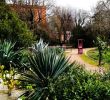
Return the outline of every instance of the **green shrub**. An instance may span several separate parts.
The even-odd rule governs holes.
[[[0,44],[0,65],[4,65],[5,67],[5,69],[9,69],[11,66],[14,67],[18,67],[20,65],[20,61],[21,57],[19,54],[19,51],[14,52],[16,51],[14,51],[15,43],[11,43],[11,42],[4,41],[3,44],[1,41]]]
[[[46,43],[41,39],[39,41],[30,48],[33,52],[40,52],[48,48],[48,44]]]
[[[101,78],[101,76],[97,74],[91,74],[83,70],[82,68],[76,67],[78,65],[74,64],[73,68],[70,68],[69,72],[64,74],[58,78],[60,79],[58,80],[57,80],[54,86],[55,91],[57,100],[109,100],[110,98],[110,83],[106,81],[102,81]]]
[[[26,65],[27,70],[24,73],[23,71],[21,79],[22,81],[25,88],[26,86],[26,93],[22,95],[25,97],[25,100],[109,100],[110,98],[110,77],[109,73],[104,75],[101,75],[97,73],[90,73],[83,69],[84,66],[75,63],[71,64],[69,63],[68,59],[66,59],[62,50],[58,48],[49,48],[46,43],[45,45],[42,40],[42,42],[39,43],[33,46],[31,49],[30,55],[28,55],[28,61],[29,65]]]
[[[27,81],[27,83],[32,85],[33,89],[34,90],[29,90],[28,95],[26,95],[29,100],[47,100],[45,99],[53,100],[55,99],[54,90],[53,92],[54,81],[58,79],[58,78],[64,71],[69,70],[67,69],[73,65],[71,64],[69,64],[68,59],[66,59],[64,55],[62,54],[64,53],[58,53],[58,55],[55,49],[45,48],[47,49],[42,50],[38,52],[37,50],[33,50],[32,52],[33,54],[28,57],[28,59],[30,64],[31,65],[26,67],[28,68],[27,72],[22,73],[22,75],[21,80],[22,80],[26,83]]]
[[[17,48],[20,47],[26,47],[30,45],[34,42],[35,39],[32,33],[27,27],[27,26],[24,22],[20,20],[16,14],[12,12],[8,6],[9,5],[6,5],[2,3],[0,3],[0,40],[3,40],[4,42],[4,39],[9,40],[13,42],[16,42],[16,46]]]

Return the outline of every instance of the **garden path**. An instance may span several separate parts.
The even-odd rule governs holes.
[[[81,59],[80,55],[78,54],[78,50],[76,49],[68,49],[67,51],[66,49],[67,56],[70,57],[70,62],[76,61],[78,63],[85,66],[84,67],[84,68],[89,71],[92,72],[98,72],[103,73],[103,69],[98,67],[99,66],[96,66],[92,65]],[[92,49],[94,48],[86,48],[82,51],[86,54],[87,51]]]

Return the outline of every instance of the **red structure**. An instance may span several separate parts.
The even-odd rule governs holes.
[[[78,39],[78,54],[83,54],[83,39]]]
[[[32,11],[34,16],[33,15],[34,19],[35,24],[39,23],[39,19],[41,22],[42,27],[43,26],[46,26],[46,7],[44,6],[30,5],[25,5],[21,4],[23,5],[17,4],[10,4],[10,7],[12,11],[15,11],[19,16],[20,12],[24,17],[24,18],[28,15],[30,11]]]

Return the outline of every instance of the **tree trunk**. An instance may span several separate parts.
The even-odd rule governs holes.
[[[99,66],[101,65],[102,57],[102,53],[100,49],[99,51]]]

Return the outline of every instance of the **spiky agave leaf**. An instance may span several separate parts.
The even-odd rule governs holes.
[[[52,50],[48,48],[49,49],[46,49],[42,52],[35,53],[34,55],[30,55],[28,58],[30,63],[29,71],[27,73],[23,73],[23,75],[22,79],[26,82],[28,82],[28,83],[33,85],[34,87],[33,91],[34,91],[31,95],[31,99],[34,100],[38,100],[38,96],[37,96],[39,92],[38,93],[38,89],[42,90],[40,94],[42,94],[42,95],[41,99],[43,97],[47,98],[45,97],[49,96],[49,87],[48,87],[51,82],[55,82],[53,81],[56,80],[59,76],[60,75],[69,67],[73,65],[68,62],[70,60],[66,58],[65,57],[62,53],[58,55],[56,52],[57,51]],[[30,97],[29,95],[28,100]],[[37,93],[36,91],[37,90]]]
[[[0,43],[0,64],[5,66],[7,70],[8,68],[9,70],[10,64],[13,64],[13,66],[16,66],[17,63],[19,63],[18,51],[15,52],[14,49],[15,43],[11,43],[11,42],[4,41],[3,43]]]
[[[35,52],[40,52],[47,48],[48,46],[47,42],[46,44],[41,38],[38,42],[39,43],[34,44],[31,48],[32,51]]]

